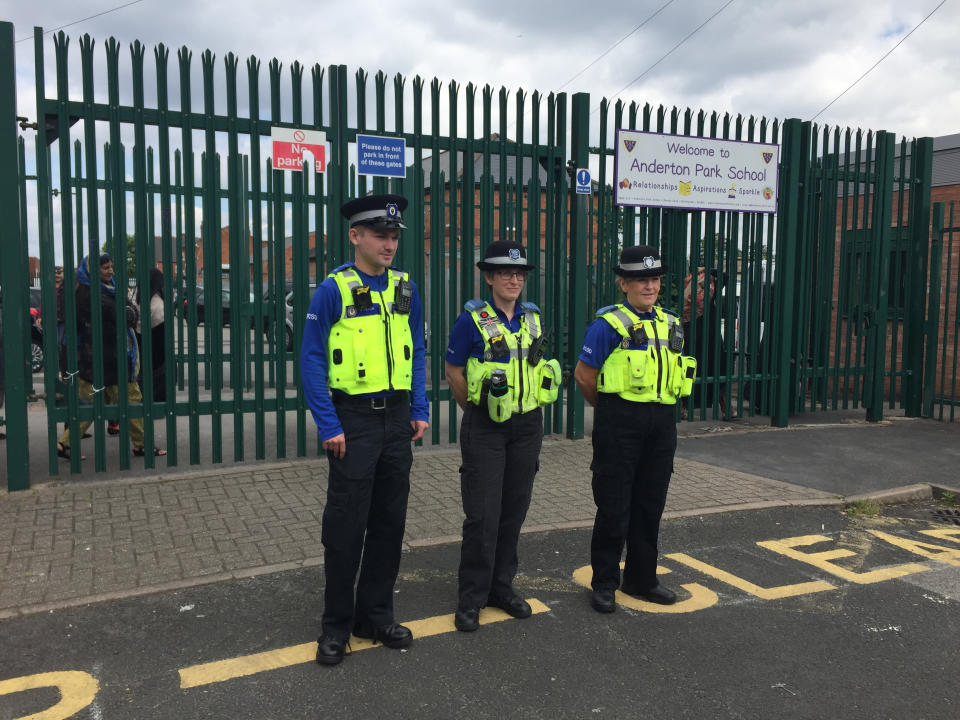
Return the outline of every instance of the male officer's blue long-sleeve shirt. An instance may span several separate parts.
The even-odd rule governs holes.
[[[329,390],[327,344],[331,328],[340,318],[342,311],[342,297],[335,279],[328,277],[317,288],[307,313],[302,340],[300,370],[305,397],[315,420],[320,438],[324,441],[344,433]],[[429,421],[429,409],[425,389],[425,347],[422,303],[414,283],[414,293],[408,318],[413,342],[411,401],[411,420]],[[389,275],[388,271],[376,276],[368,275],[349,263],[337,268],[334,272],[353,266],[362,282],[374,292],[386,291]],[[360,397],[376,397],[393,395],[392,390],[360,395]],[[379,304],[374,302],[374,307],[379,313]]]

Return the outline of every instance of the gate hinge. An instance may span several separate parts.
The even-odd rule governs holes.
[[[38,125],[36,122],[30,123],[28,117],[18,116],[17,115],[16,119],[19,123],[21,130],[31,129],[36,130],[38,129]]]

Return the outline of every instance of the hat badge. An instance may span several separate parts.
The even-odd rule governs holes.
[[[655,260],[653,256],[647,256],[643,258],[643,263],[644,267],[649,269],[655,267]]]
[[[509,258],[512,260],[520,260],[520,252],[517,248],[513,248],[508,251]]]
[[[396,203],[388,203],[386,206],[386,211],[387,215],[391,218],[395,218],[399,215],[399,211],[398,207]]]

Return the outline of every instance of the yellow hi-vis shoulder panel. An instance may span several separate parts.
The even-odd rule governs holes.
[[[560,368],[556,360],[546,361],[542,357],[536,365],[532,365],[527,360],[532,344],[543,335],[542,323],[539,309],[532,303],[520,303],[521,314],[520,332],[514,333],[500,321],[496,311],[488,302],[473,300],[465,304],[465,308],[470,314],[479,331],[484,343],[484,359],[470,357],[467,362],[466,371],[468,401],[481,406],[483,399],[483,386],[494,370],[503,370],[507,374],[512,414],[519,414],[554,402],[558,395],[560,380]],[[499,345],[509,354],[509,363],[494,362],[494,348]]]
[[[395,313],[394,308],[395,289],[398,282],[407,279],[408,274],[392,269],[388,270],[389,276],[386,289],[382,292],[370,291],[373,311],[358,311],[354,303],[354,288],[361,288],[363,284],[356,270],[350,267],[330,275],[336,282],[341,295],[341,317],[331,328],[327,347],[329,387],[351,394],[373,393],[389,390],[410,390],[412,385],[412,368],[413,346],[408,314]]]
[[[696,370],[696,359],[682,355],[683,333],[679,318],[665,312],[658,305],[653,308],[654,319],[642,320],[627,306],[619,304],[600,312],[600,316],[613,327],[621,338],[621,344],[606,358],[598,376],[598,391],[617,394],[625,399],[637,402],[654,402],[673,405],[678,398],[687,396],[691,392]],[[646,335],[646,349],[637,349],[631,347],[631,329]]]

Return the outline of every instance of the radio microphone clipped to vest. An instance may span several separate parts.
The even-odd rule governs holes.
[[[397,284],[394,305],[394,312],[402,314],[409,314],[411,308],[414,291],[412,282],[408,280],[402,279]]]

